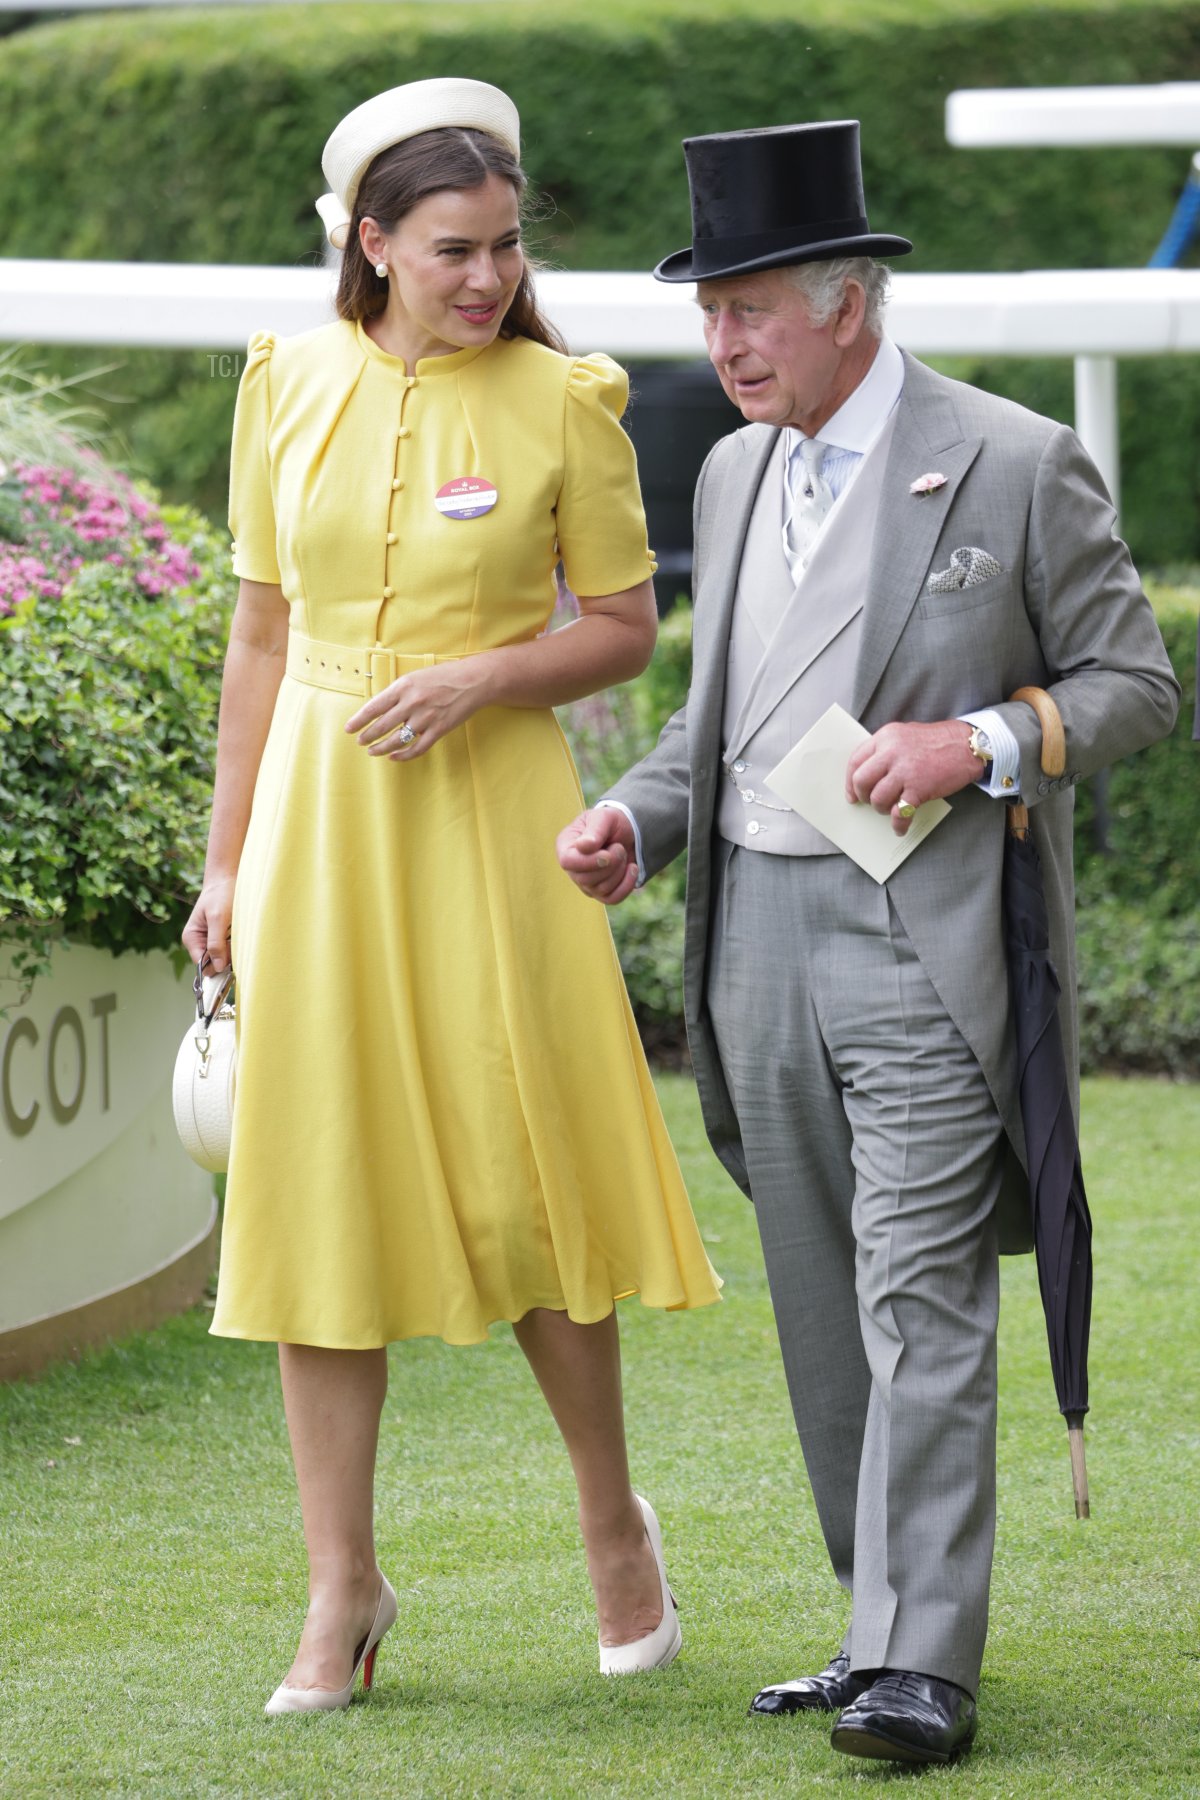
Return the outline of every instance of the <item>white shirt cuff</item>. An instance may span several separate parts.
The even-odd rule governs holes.
[[[964,721],[986,733],[993,752],[993,760],[988,766],[988,779],[977,782],[981,790],[993,797],[1012,800],[1020,799],[1020,748],[1017,738],[1003,717],[995,711],[985,709],[960,716]]]
[[[647,879],[643,855],[642,840],[639,826],[635,816],[626,805],[615,800],[602,800],[597,804],[601,807],[609,807],[619,811],[629,820],[634,836],[635,856],[638,872],[634,888],[641,888]]]

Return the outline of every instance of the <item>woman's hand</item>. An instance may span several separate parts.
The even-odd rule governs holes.
[[[198,963],[207,953],[211,973],[223,973],[230,964],[230,934],[235,884],[235,876],[206,880],[182,934],[182,941],[193,963]]]
[[[359,743],[367,748],[369,755],[398,761],[413,760],[426,752],[437,741],[461,725],[489,701],[488,673],[490,656],[486,653],[456,661],[437,664],[405,674],[361,707],[346,724],[346,732],[359,734]],[[406,726],[416,737],[401,744],[394,735]]]

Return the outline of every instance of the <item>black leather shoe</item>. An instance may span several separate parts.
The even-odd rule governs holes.
[[[832,1747],[850,1755],[918,1764],[952,1762],[969,1749],[978,1723],[975,1702],[967,1692],[951,1682],[912,1672],[885,1671],[841,1714],[832,1731]]]
[[[752,1714],[780,1714],[801,1711],[834,1712],[849,1705],[870,1686],[875,1674],[852,1674],[850,1668],[850,1657],[844,1652],[839,1652],[824,1671],[815,1675],[766,1687],[755,1696],[749,1709]]]

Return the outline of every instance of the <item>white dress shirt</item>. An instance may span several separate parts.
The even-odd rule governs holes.
[[[903,357],[894,343],[884,335],[869,370],[848,398],[817,434],[826,451],[821,473],[833,493],[835,505],[854,479],[865,455],[877,440],[900,398],[904,376]],[[805,435],[793,426],[785,427],[784,498],[785,517],[790,514],[795,484],[803,469],[800,447]]]

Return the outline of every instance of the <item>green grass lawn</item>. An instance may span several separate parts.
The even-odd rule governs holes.
[[[566,1461],[509,1330],[467,1351],[425,1341],[394,1348],[378,1480],[380,1560],[400,1595],[400,1620],[381,1652],[374,1695],[345,1714],[264,1721],[261,1707],[291,1659],[304,1605],[304,1561],[272,1347],[209,1339],[204,1310],[36,1382],[0,1388],[0,1790],[4,1796],[338,1796],[794,1796],[921,1779],[977,1796],[1199,1795],[1197,1583],[1200,1089],[1098,1079],[1085,1088],[1085,1154],[1097,1239],[1089,1456],[1094,1519],[1073,1521],[1065,1428],[1055,1409],[1031,1258],[1006,1262],[1001,1332],[1000,1513],[991,1628],[976,1752],[960,1767],[914,1775],[832,1754],[822,1720],[749,1719],[745,1707],[758,1685],[821,1667],[843,1629],[845,1606],[827,1568],[790,1418],[751,1212],[706,1151],[691,1083],[667,1076],[660,1088],[712,1255],[727,1280],[725,1303],[695,1315],[656,1315],[623,1303],[628,1416],[636,1480],[658,1508],[686,1636],[680,1660],[661,1676],[602,1682]]]

